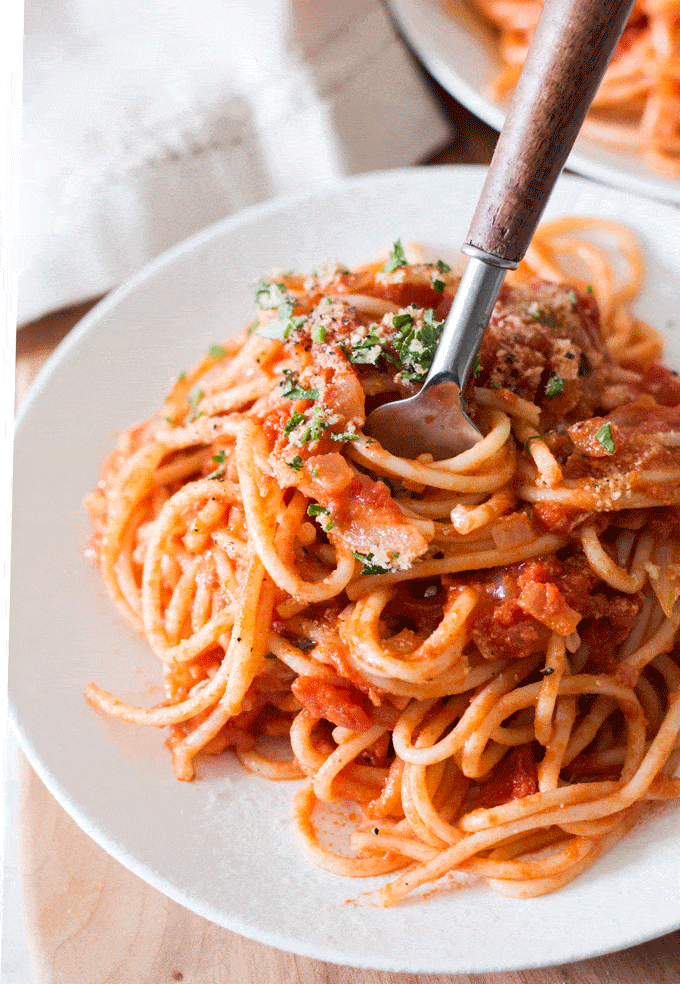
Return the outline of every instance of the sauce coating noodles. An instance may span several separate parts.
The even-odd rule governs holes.
[[[152,708],[131,706],[90,683],[84,694],[95,708],[128,722],[166,728],[176,778],[193,779],[196,755],[232,749],[248,771],[270,779],[302,779],[294,810],[295,826],[307,855],[330,872],[352,876],[400,873],[377,893],[385,906],[450,871],[481,877],[499,892],[524,898],[556,890],[587,868],[631,828],[648,801],[676,798],[680,782],[672,776],[680,756],[680,671],[674,646],[680,618],[680,381],[659,363],[660,338],[628,310],[644,277],[638,245],[617,224],[579,218],[558,220],[539,229],[527,259],[505,284],[480,349],[466,399],[484,436],[473,449],[448,460],[400,458],[366,435],[363,422],[373,406],[417,391],[429,365],[459,280],[445,263],[408,262],[398,240],[387,261],[350,271],[330,263],[309,276],[288,273],[256,283],[257,317],[243,333],[216,346],[179,379],[157,414],[121,435],[87,501],[94,529],[91,545],[113,600],[161,660],[166,700]],[[351,838],[353,857],[323,847],[313,821],[315,803],[343,800],[359,802],[364,818]],[[264,755],[261,736],[288,738],[294,754],[284,762]]]

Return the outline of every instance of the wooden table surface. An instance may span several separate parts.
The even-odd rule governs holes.
[[[297,956],[247,940],[184,909],[133,875],[84,834],[49,794],[24,758],[19,756],[20,794],[19,827],[26,933],[37,984],[285,984],[417,984],[464,984],[678,984],[680,980],[680,931],[610,956],[555,967],[517,972],[454,976],[397,974],[352,969]],[[89,310],[93,302],[50,314],[19,330],[16,351],[16,393],[19,406],[43,362],[81,317]],[[434,86],[457,130],[457,140],[430,163],[489,163],[496,139],[492,131]]]

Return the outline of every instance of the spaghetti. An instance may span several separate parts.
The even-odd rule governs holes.
[[[638,153],[649,167],[671,177],[680,177],[680,0],[638,0],[582,128],[582,134],[603,144]],[[489,88],[492,99],[500,100],[512,92],[518,80],[542,7],[541,0],[473,0],[474,6],[499,33],[498,45],[503,67]],[[455,16],[458,4],[449,2],[447,6]]]
[[[259,313],[247,331],[217,346],[177,381],[160,412],[121,436],[87,502],[94,528],[92,547],[113,600],[162,661],[166,700],[152,708],[132,707],[90,683],[84,694],[95,708],[129,722],[167,728],[176,777],[192,780],[196,755],[232,748],[247,770],[270,779],[304,779],[295,800],[295,825],[308,856],[331,872],[353,876],[401,872],[378,893],[385,906],[450,871],[483,878],[499,892],[524,897],[554,891],[588,867],[630,829],[648,802],[679,795],[680,668],[674,654],[680,591],[680,382],[658,362],[660,338],[628,311],[644,275],[638,246],[621,226],[596,220],[564,219],[539,229],[527,259],[503,287],[474,369],[468,407],[485,436],[470,450],[446,460],[400,458],[380,446],[362,427],[373,405],[416,391],[426,372],[459,280],[445,263],[409,263],[398,241],[387,262],[349,271],[331,264],[306,277],[287,273],[255,284]],[[353,857],[324,848],[314,825],[314,804],[350,799],[362,804],[364,823],[352,836]],[[293,758],[281,762],[263,754],[261,736],[289,737]]]

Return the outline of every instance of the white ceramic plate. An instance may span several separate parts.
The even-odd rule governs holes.
[[[10,706],[22,745],[47,787],[88,834],[138,875],[185,906],[233,931],[278,947],[325,960],[392,971],[468,973],[557,964],[631,945],[680,927],[680,816],[668,808],[657,811],[591,870],[554,896],[523,901],[507,899],[482,886],[406,902],[389,910],[356,906],[346,902],[381,880],[355,881],[326,874],[307,861],[294,841],[290,819],[295,783],[274,783],[246,774],[229,755],[200,763],[201,780],[188,784],[175,781],[161,732],[106,719],[88,708],[80,693],[90,679],[127,699],[153,699],[150,690],[161,679],[157,661],[113,608],[96,571],[83,558],[89,527],[81,502],[96,480],[99,461],[111,446],[116,431],[153,413],[175,376],[252,315],[249,282],[277,267],[308,270],[327,258],[353,264],[385,253],[397,236],[425,243],[446,258],[456,258],[485,174],[480,168],[443,168],[388,172],[336,185],[309,198],[272,202],[220,223],[171,250],[95,308],[68,337],[41,374],[18,424],[15,461],[11,617]],[[680,366],[677,300],[680,295],[680,212],[572,177],[558,184],[548,213],[619,217],[640,235],[650,271],[638,311],[668,333],[670,362]]]
[[[443,0],[388,0],[389,6],[405,37],[429,71],[451,95],[491,126],[500,132],[505,114],[503,107],[491,101],[486,94],[486,87],[495,77],[501,66],[493,29],[487,25],[467,0],[455,0],[456,14],[447,13]],[[573,170],[608,184],[680,205],[680,181],[665,177],[652,170],[632,153],[600,146],[592,141],[579,138],[566,165]]]

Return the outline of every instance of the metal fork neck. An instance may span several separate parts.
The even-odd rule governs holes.
[[[474,358],[487,326],[506,272],[506,268],[491,264],[475,255],[469,257],[451,309],[444,326],[437,350],[427,377],[423,385],[424,389],[443,382],[454,382],[463,390],[473,364]]]

